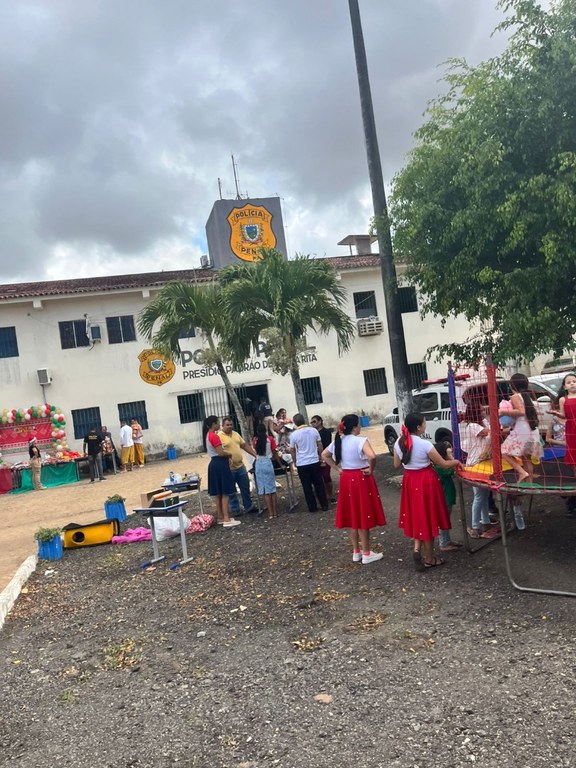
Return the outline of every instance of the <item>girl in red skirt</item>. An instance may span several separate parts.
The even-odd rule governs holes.
[[[440,480],[432,467],[432,463],[444,469],[460,467],[460,462],[456,460],[444,460],[430,441],[421,438],[426,429],[426,419],[419,413],[409,413],[405,418],[401,436],[394,446],[394,466],[399,469],[403,464],[405,471],[402,486],[400,506],[399,526],[407,537],[414,539],[414,558],[416,570],[423,570],[441,565],[445,562],[434,554],[434,540],[440,529],[451,529],[450,519]]]
[[[370,529],[386,524],[383,508],[373,474],[376,458],[374,451],[367,438],[360,436],[359,417],[353,413],[343,417],[334,440],[322,453],[322,460],[339,473],[340,481],[335,522],[335,528],[349,528],[353,548],[352,561],[367,564],[382,559],[383,555],[371,551],[369,539]]]

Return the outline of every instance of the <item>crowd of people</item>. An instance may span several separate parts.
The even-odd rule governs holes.
[[[106,425],[101,426],[100,431],[94,425],[84,437],[83,442],[83,453],[88,459],[90,482],[102,481],[106,480],[105,472],[125,472],[144,466],[145,460],[143,441],[143,430],[137,419],[133,418],[129,423],[127,419],[121,420],[119,433],[120,455],[119,455],[111,433]]]
[[[367,564],[381,560],[382,554],[371,550],[370,531],[387,523],[373,472],[377,458],[368,439],[360,434],[360,420],[356,414],[346,414],[338,425],[334,437],[317,414],[307,424],[302,413],[287,419],[285,409],[280,409],[275,417],[270,414],[260,419],[251,446],[234,431],[232,418],[224,418],[221,431],[218,416],[209,416],[205,423],[205,446],[211,458],[208,473],[208,493],[216,498],[219,524],[230,528],[241,523],[228,513],[235,500],[237,510],[236,484],[240,490],[245,512],[255,511],[241,450],[253,456],[256,491],[263,499],[270,520],[277,518],[275,466],[290,472],[295,466],[309,513],[327,509],[330,502],[336,502],[335,527],[349,529],[353,562]],[[415,570],[423,572],[445,563],[440,553],[457,551],[462,545],[451,538],[451,510],[456,497],[453,473],[481,464],[491,457],[491,438],[487,410],[479,402],[469,401],[459,423],[459,434],[465,465],[453,457],[450,441],[434,444],[423,437],[426,431],[426,419],[419,413],[407,413],[400,437],[394,445],[394,467],[404,469],[400,503],[399,526],[411,541]],[[534,482],[534,464],[544,455],[535,406],[528,394],[528,379],[522,374],[514,374],[510,380],[510,400],[499,404],[501,454],[515,472],[517,483]],[[565,447],[564,463],[573,468],[576,464],[576,375],[571,373],[564,378],[556,407],[550,411],[553,417],[546,439],[548,445]],[[470,538],[491,537],[500,531],[489,515],[494,508],[489,485],[473,484]],[[517,500],[512,504],[516,526],[520,531],[525,528],[521,505]],[[566,498],[569,516],[576,516],[576,501],[570,496]],[[336,501],[333,490],[332,471],[339,474],[339,489]],[[434,550],[437,536],[439,553]]]

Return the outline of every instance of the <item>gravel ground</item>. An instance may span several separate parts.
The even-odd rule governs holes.
[[[237,529],[214,528],[188,538],[195,561],[172,572],[164,562],[143,571],[139,565],[150,558],[151,543],[68,551],[62,561],[41,564],[29,581],[0,633],[3,694],[0,704],[0,765],[32,768],[38,766],[171,766],[231,768],[358,766],[417,767],[478,765],[483,768],[576,766],[574,731],[576,673],[573,637],[576,604],[573,600],[518,593],[507,583],[500,542],[472,555],[458,551],[444,566],[422,574],[414,573],[409,545],[396,527],[399,491],[389,457],[380,459],[377,475],[389,524],[373,537],[374,548],[384,551],[384,560],[367,566],[353,564],[345,534],[332,528],[332,512],[311,515],[302,509],[271,522],[250,515]],[[575,521],[564,519],[561,504],[547,501],[545,510],[532,511],[526,531],[511,536],[510,551],[519,581],[573,590]],[[170,563],[179,558],[178,540],[160,544]]]

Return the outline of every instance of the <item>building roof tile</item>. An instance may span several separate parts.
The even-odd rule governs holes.
[[[105,292],[122,290],[160,287],[172,281],[209,282],[213,279],[215,272],[210,269],[189,269],[168,271],[142,273],[61,280],[6,284],[0,284],[0,301],[5,300]],[[373,268],[379,265],[379,256],[375,254],[360,256],[342,256],[327,258],[337,271]]]

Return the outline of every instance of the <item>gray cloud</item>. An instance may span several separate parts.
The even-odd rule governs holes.
[[[276,193],[283,198],[289,251],[337,254],[336,242],[351,231],[366,231],[370,215],[368,183],[348,6],[346,0],[295,0],[284,4],[253,0],[249,5],[217,0],[208,3],[150,0],[31,1],[5,5],[1,12],[0,91],[0,281],[66,276],[92,269],[94,274],[154,269],[160,262],[172,268],[186,267],[205,250],[203,227],[218,193],[217,178],[222,178],[224,193],[233,192],[230,153],[238,160],[241,190],[258,197]],[[455,0],[360,0],[384,173],[389,180],[401,166],[428,100],[441,91],[439,63],[459,55],[475,62],[500,50],[504,42],[489,37],[500,16],[490,0],[467,3]]]

